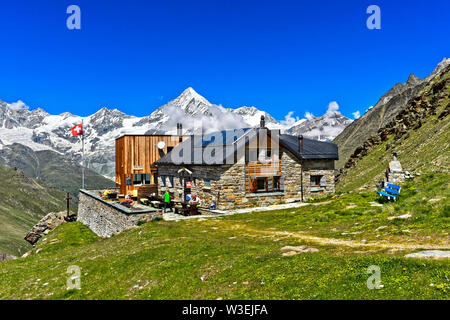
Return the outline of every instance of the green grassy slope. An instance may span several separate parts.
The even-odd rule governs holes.
[[[407,134],[396,140],[394,135],[390,135],[387,140],[373,149],[364,157],[358,161],[355,167],[349,169],[339,180],[337,187],[337,191],[353,191],[363,187],[374,188],[376,181],[383,180],[384,172],[392,158],[392,151],[396,152],[404,170],[419,173],[431,173],[429,172],[446,173],[448,178],[450,174],[450,118],[448,115],[440,119],[438,117],[450,108],[450,80],[450,72],[446,72],[442,76],[432,81],[432,85],[438,81],[447,81],[447,85],[438,92],[425,98],[432,103],[435,98],[439,96],[446,96],[437,106],[435,114],[432,114],[423,119],[421,127],[415,130],[409,130]],[[431,84],[421,92],[423,93],[431,88]]]
[[[371,206],[378,198],[374,193],[337,195],[324,201],[299,208],[196,220],[148,223],[108,239],[101,239],[80,223],[63,224],[47,237],[47,241],[40,241],[29,257],[3,263],[0,272],[0,299],[249,299],[448,299],[450,271],[449,261],[422,260],[404,258],[404,254],[423,249],[450,248],[448,232],[450,225],[448,194],[448,183],[442,175],[432,177],[424,175],[405,185],[403,197],[396,203],[385,203],[381,206]],[[81,268],[81,290],[66,290],[67,268],[73,264]],[[372,265],[380,266],[382,290],[369,290],[366,285],[368,277],[367,268]],[[315,248],[320,251],[284,256],[283,246],[302,246]],[[410,219],[387,219],[405,212],[413,214]]]
[[[16,256],[22,254],[31,247],[23,239],[32,226],[37,222],[45,215],[50,212],[60,211],[65,208],[65,203],[64,199],[65,193],[56,189],[47,187],[39,181],[35,180],[23,175],[22,171],[16,171],[9,167],[4,166],[0,166],[0,253],[8,253]]]

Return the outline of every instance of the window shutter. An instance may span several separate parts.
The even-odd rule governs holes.
[[[282,177],[284,176],[280,177],[280,191],[284,191],[284,177]]]
[[[320,179],[320,185],[321,187],[325,187],[327,185],[326,181],[326,177],[324,176],[323,175]]]
[[[267,179],[268,181],[268,191],[273,191],[273,178],[269,178]]]

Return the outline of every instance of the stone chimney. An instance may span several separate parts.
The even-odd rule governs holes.
[[[183,135],[182,125],[181,123],[177,123],[177,135],[179,136]]]
[[[303,137],[301,134],[299,137],[299,153],[302,154],[303,152]]]
[[[260,126],[261,128],[265,128],[265,116],[263,115],[262,114],[260,122]]]

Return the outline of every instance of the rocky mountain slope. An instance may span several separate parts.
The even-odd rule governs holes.
[[[396,152],[404,170],[421,174],[450,174],[450,91],[450,65],[437,75],[416,95],[403,106],[390,122],[379,129],[355,150],[345,165],[337,186],[337,190],[350,191],[363,187],[374,188],[376,181],[383,180],[384,172],[392,158],[392,153]]]
[[[0,165],[0,253],[5,253],[15,256],[19,256],[30,248],[29,244],[23,239],[33,225],[49,212],[57,212],[65,209],[65,193],[55,188],[48,187],[38,180],[27,177],[22,171],[6,166]]]
[[[344,116],[339,112],[337,111],[332,111],[328,110],[324,115],[320,117],[315,117],[310,119],[306,119],[301,120],[292,126],[287,132],[294,135],[303,135],[307,137],[311,137],[318,140],[323,141],[331,141],[349,125],[354,121]]]
[[[73,137],[70,130],[72,126],[83,121],[85,136],[85,149],[88,168],[111,179],[114,175],[114,139],[124,134],[152,134],[157,133],[172,134],[176,133],[176,124],[181,121],[185,133],[192,133],[194,129],[202,124],[206,131],[211,131],[236,128],[251,127],[258,125],[262,114],[266,117],[266,125],[270,128],[288,130],[292,127],[277,121],[267,113],[254,107],[227,108],[211,103],[191,88],[187,88],[179,97],[160,107],[146,117],[137,117],[125,114],[116,109],[103,108],[89,117],[80,117],[67,112],[59,115],[51,115],[41,109],[30,110],[10,105],[0,100],[0,149],[7,145],[17,143],[28,147],[35,151],[49,150],[65,156],[79,163],[81,159],[81,141],[79,137]],[[291,133],[304,134],[316,139],[329,140],[335,137],[351,120],[335,112],[336,114],[302,120],[295,123]]]
[[[342,167],[356,148],[364,143],[371,135],[376,133],[380,128],[387,125],[399,113],[409,100],[415,96],[437,75],[443,71],[450,63],[450,59],[444,59],[428,77],[421,79],[417,78],[414,74],[411,74],[406,82],[397,84],[381,97],[375,106],[367,111],[363,116],[356,120],[347,127],[332,141],[337,144],[339,148],[340,159],[337,163],[337,167]]]

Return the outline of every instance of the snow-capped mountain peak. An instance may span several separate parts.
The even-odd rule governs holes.
[[[287,130],[288,133],[296,135],[302,135],[306,137],[315,139],[323,141],[331,141],[350,124],[352,120],[342,115],[339,111],[329,108],[323,116],[319,117],[315,117],[308,119],[303,119],[295,123],[291,128]]]
[[[168,104],[178,107],[183,110],[187,113],[192,114],[197,114],[199,113],[204,114],[208,114],[209,108],[212,104],[202,96],[197,93],[192,87],[189,87],[183,91],[180,96],[179,96]]]

